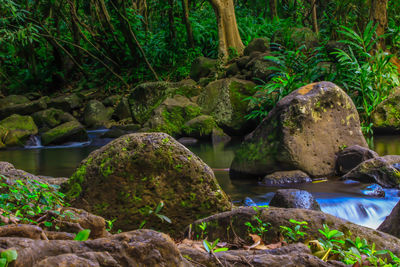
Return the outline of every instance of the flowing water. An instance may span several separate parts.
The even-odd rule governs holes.
[[[345,182],[337,180],[328,180],[330,181],[298,185],[289,188],[297,188],[306,190],[312,193],[320,205],[323,211],[361,225],[376,228],[391,211],[400,198],[398,190],[390,189],[385,189],[386,198],[376,198],[365,195],[364,192],[366,185],[353,182]],[[62,146],[42,147],[38,138],[30,140],[29,146],[24,149],[6,150],[0,151],[0,161],[7,161],[15,165],[15,167],[31,173],[56,177],[69,177],[82,160],[92,151],[107,143],[111,140],[98,138],[105,130],[89,131],[90,142],[81,143],[73,143]],[[242,203],[246,197],[251,198],[257,205],[265,205],[269,203],[275,191],[284,187],[267,187],[258,185],[257,181],[237,180],[229,180],[229,167],[233,159],[235,150],[240,143],[233,142],[233,144],[213,146],[209,143],[199,143],[188,147],[207,163],[213,169],[222,188],[235,203]],[[375,149],[380,155],[391,154],[400,155],[400,136],[380,136],[375,138]]]

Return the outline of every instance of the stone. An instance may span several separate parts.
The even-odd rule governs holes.
[[[183,128],[184,132],[187,136],[193,137],[199,139],[209,139],[213,131],[213,129],[218,127],[213,117],[206,115],[203,115],[196,117],[185,123]]]
[[[41,98],[41,99],[34,101],[19,104],[4,106],[6,107],[0,107],[0,119],[3,119],[8,117],[14,114],[23,115],[31,115],[31,114],[36,112],[47,108],[47,106],[45,98]]]
[[[362,193],[365,195],[370,196],[382,198],[385,197],[385,192],[381,186],[377,184],[367,185],[363,190],[362,188]]]
[[[182,137],[177,140],[177,141],[182,144],[186,146],[188,145],[192,145],[198,143],[199,140],[195,138],[189,137]]]
[[[209,76],[211,73],[216,71],[217,61],[217,60],[204,57],[198,57],[192,64],[190,74],[190,78],[198,82],[200,79]]]
[[[51,108],[49,109],[43,110],[32,114],[32,118],[34,119],[36,125],[40,128],[46,128],[50,129],[55,127],[63,123],[76,120],[72,115],[60,109]]]
[[[202,89],[203,88],[194,81],[195,80],[189,79],[184,79],[186,80],[182,80],[174,84],[175,88],[176,86],[176,92],[174,93],[178,94],[191,98],[197,96],[201,93]]]
[[[85,266],[129,267],[134,266],[164,266],[185,267],[191,266],[181,255],[173,240],[167,235],[150,230],[139,230],[118,234],[105,238],[85,241],[63,240],[36,240],[25,238],[0,237],[0,245],[2,249],[12,248],[17,250],[18,255],[17,260],[11,264],[16,267],[30,266],[41,267]]]
[[[289,220],[292,219],[298,221],[306,221],[309,227],[301,230],[306,233],[307,240],[312,240],[320,238],[321,234],[317,229],[323,229],[323,224],[328,225],[330,229],[338,230],[344,233],[342,239],[349,238],[353,240],[358,236],[362,239],[365,238],[369,244],[375,243],[376,250],[389,249],[397,255],[400,251],[400,239],[393,236],[377,230],[355,224],[320,211],[301,209],[275,208],[273,207],[253,209],[254,207],[239,207],[229,211],[213,215],[207,218],[198,220],[193,223],[191,228],[187,228],[187,235],[189,234],[189,230],[191,230],[190,236],[201,235],[201,228],[197,226],[203,223],[207,225],[207,234],[208,240],[215,240],[219,238],[221,242],[234,243],[241,239],[251,242],[249,235],[249,230],[245,223],[249,221],[253,225],[258,225],[258,222],[254,215],[264,223],[269,223],[268,230],[263,236],[263,241],[272,243],[281,241],[281,226],[293,227]]]
[[[236,61],[236,63],[239,68],[240,69],[244,69],[249,61],[251,60],[250,56],[243,56],[239,58]]]
[[[84,209],[110,220],[116,219],[114,225],[115,229],[129,230],[138,228],[145,220],[145,226],[168,233],[175,237],[180,235],[186,226],[196,219],[221,211],[229,210],[231,206],[228,198],[219,186],[211,169],[198,157],[167,134],[161,133],[134,133],[119,138],[90,154],[80,165],[69,181],[65,191],[70,201],[72,206]],[[168,217],[173,223],[162,222],[154,211],[159,204],[164,202],[164,207],[158,212]],[[151,209],[154,213],[149,213]]]
[[[30,102],[30,101],[26,96],[20,95],[10,95],[0,99],[0,107],[3,108],[19,104],[24,104]]]
[[[226,77],[231,77],[237,75],[240,71],[240,70],[237,64],[235,63],[237,62],[235,62],[231,64],[227,67],[226,72]]]
[[[247,63],[246,68],[246,69],[250,70],[250,75],[253,80],[255,78],[267,82],[276,71],[270,68],[278,65],[274,62],[265,58],[266,57],[272,55],[268,52],[264,53],[257,53],[253,52],[253,58]]]
[[[364,161],[375,158],[380,156],[374,151],[366,147],[364,147],[357,145],[353,145],[355,146],[348,147],[338,152],[336,162],[336,171],[338,175],[342,175],[347,173]]]
[[[42,134],[41,139],[43,145],[57,145],[69,142],[84,142],[89,140],[87,133],[85,129],[82,124],[77,121],[71,121],[62,124]]]
[[[305,27],[300,27],[302,28],[294,28],[290,36],[291,37],[291,41],[295,44],[296,47],[301,47],[299,46],[305,45],[307,49],[309,49],[314,47],[319,44],[318,43],[318,37],[316,33],[314,31],[309,28]]]
[[[111,114],[110,113],[107,109],[100,101],[96,100],[92,100],[87,103],[87,104],[84,110],[84,124],[89,127],[92,128],[100,127],[105,125],[111,118]]]
[[[400,229],[399,225],[400,217],[399,219],[400,211],[400,202],[398,202],[391,212],[377,229],[378,230],[396,237],[400,239]]]
[[[221,144],[219,143],[225,144],[231,141],[231,137],[225,133],[224,132],[222,129],[218,128],[213,128],[211,135],[211,140],[213,145]]]
[[[399,187],[400,183],[400,173],[396,168],[396,164],[400,164],[400,156],[388,155],[386,156],[373,158],[369,160],[363,162],[342,177],[342,179],[346,180],[350,179],[364,183],[376,183],[386,188]]]
[[[117,138],[129,133],[131,133],[131,132],[116,128],[113,128],[111,129],[100,136],[100,138]]]
[[[33,120],[31,116],[23,116],[15,114],[0,121],[0,140],[4,145],[8,147],[17,146],[24,146],[27,141],[31,135],[35,135],[38,133],[38,129]]]
[[[371,115],[373,126],[374,132],[379,133],[396,133],[400,132],[400,87],[394,89],[392,94],[389,95],[387,99],[383,101],[376,107],[375,111]]]
[[[251,131],[252,127],[251,128],[252,123],[244,118],[247,113],[248,115],[248,101],[242,101],[247,97],[252,96],[255,92],[256,88],[253,82],[232,78],[228,78],[215,81],[208,84],[200,96],[198,102],[202,108],[204,113],[213,117],[217,123],[218,126],[224,130],[229,135],[242,135]]]
[[[123,97],[119,102],[115,109],[114,114],[113,112],[112,117],[118,120],[122,120],[127,118],[131,118],[131,113],[129,105],[128,100],[127,98]]]
[[[269,205],[274,207],[289,208],[307,209],[320,211],[320,207],[318,203],[310,193],[304,190],[294,189],[281,189],[276,191],[276,192],[269,204]]]
[[[345,146],[359,145],[364,147],[368,147],[361,130],[358,113],[351,99],[344,91],[334,84],[329,82],[318,82],[301,87],[279,101],[276,106],[253,132],[248,135],[236,153],[230,169],[230,178],[259,178],[276,171],[299,170],[306,172],[312,177],[324,177],[334,175],[335,169],[336,154]]]
[[[309,175],[299,170],[295,170],[293,171],[280,171],[269,174],[264,177],[260,183],[261,185],[272,186],[291,184],[302,183],[308,183],[312,182],[312,180],[309,176]]]
[[[48,107],[53,108],[55,108],[63,110],[66,112],[70,112],[73,110],[80,108],[82,104],[82,100],[78,95],[73,93],[73,94],[67,96],[63,95],[56,98],[50,99],[49,104],[48,102]]]
[[[269,49],[269,39],[267,38],[256,38],[252,40],[244,50],[244,54],[245,56],[249,56],[252,52],[256,51],[261,52],[267,52]]]
[[[112,95],[110,96],[109,96],[102,101],[103,105],[107,107],[115,107],[119,102],[122,97],[121,95]]]

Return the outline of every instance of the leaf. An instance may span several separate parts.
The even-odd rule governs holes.
[[[0,258],[0,267],[6,267],[7,263],[7,260],[4,258]]]
[[[214,253],[227,251],[230,249],[225,247],[223,248],[219,248],[214,250]]]
[[[81,231],[75,236],[74,240],[77,241],[84,241],[88,240],[91,230],[90,229],[86,229]]]
[[[1,258],[5,258],[7,262],[8,263],[9,263],[16,260],[18,256],[18,254],[16,250],[14,249],[8,249],[1,252]]]
[[[211,253],[211,245],[207,240],[203,240],[203,245],[205,249],[208,253]]]

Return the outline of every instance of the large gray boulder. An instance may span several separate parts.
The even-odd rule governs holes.
[[[337,156],[336,165],[337,173],[340,175],[346,174],[361,163],[367,160],[378,157],[380,156],[374,151],[362,146],[355,145],[344,149],[339,152]]]
[[[89,127],[92,128],[98,127],[105,126],[107,122],[111,119],[111,115],[107,108],[99,101],[97,100],[92,100],[87,103],[87,104],[84,110],[84,124]]]
[[[298,89],[278,102],[276,106],[261,123],[246,139],[236,153],[230,169],[231,177],[262,177],[275,171],[292,170],[300,169],[313,177],[329,176],[335,174],[335,165],[336,155],[342,147],[356,145],[368,147],[361,130],[359,117],[355,106],[350,98],[344,91],[334,84],[329,82],[320,82],[307,85]]]
[[[49,100],[48,107],[53,108],[61,109],[65,111],[66,112],[71,112],[72,110],[80,108],[82,104],[82,99],[76,94],[72,94],[65,96],[66,95],[60,96]]]
[[[190,76],[193,80],[198,81],[200,80],[200,78],[206,77],[210,75],[211,73],[216,71],[217,61],[217,60],[204,57],[198,57],[193,63],[191,67]]]
[[[320,211],[320,207],[318,203],[310,193],[304,190],[294,189],[280,189],[279,191],[278,189],[268,205],[275,207],[288,208],[294,208],[314,210]]]

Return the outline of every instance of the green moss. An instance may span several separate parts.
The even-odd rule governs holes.
[[[91,163],[93,159],[92,158],[88,158],[85,163],[82,164],[70,178],[68,182],[68,189],[69,189],[66,194],[67,198],[72,199],[77,198],[81,193],[82,189],[81,185],[85,182],[85,178],[87,170],[86,170],[88,165],[91,164]]]

